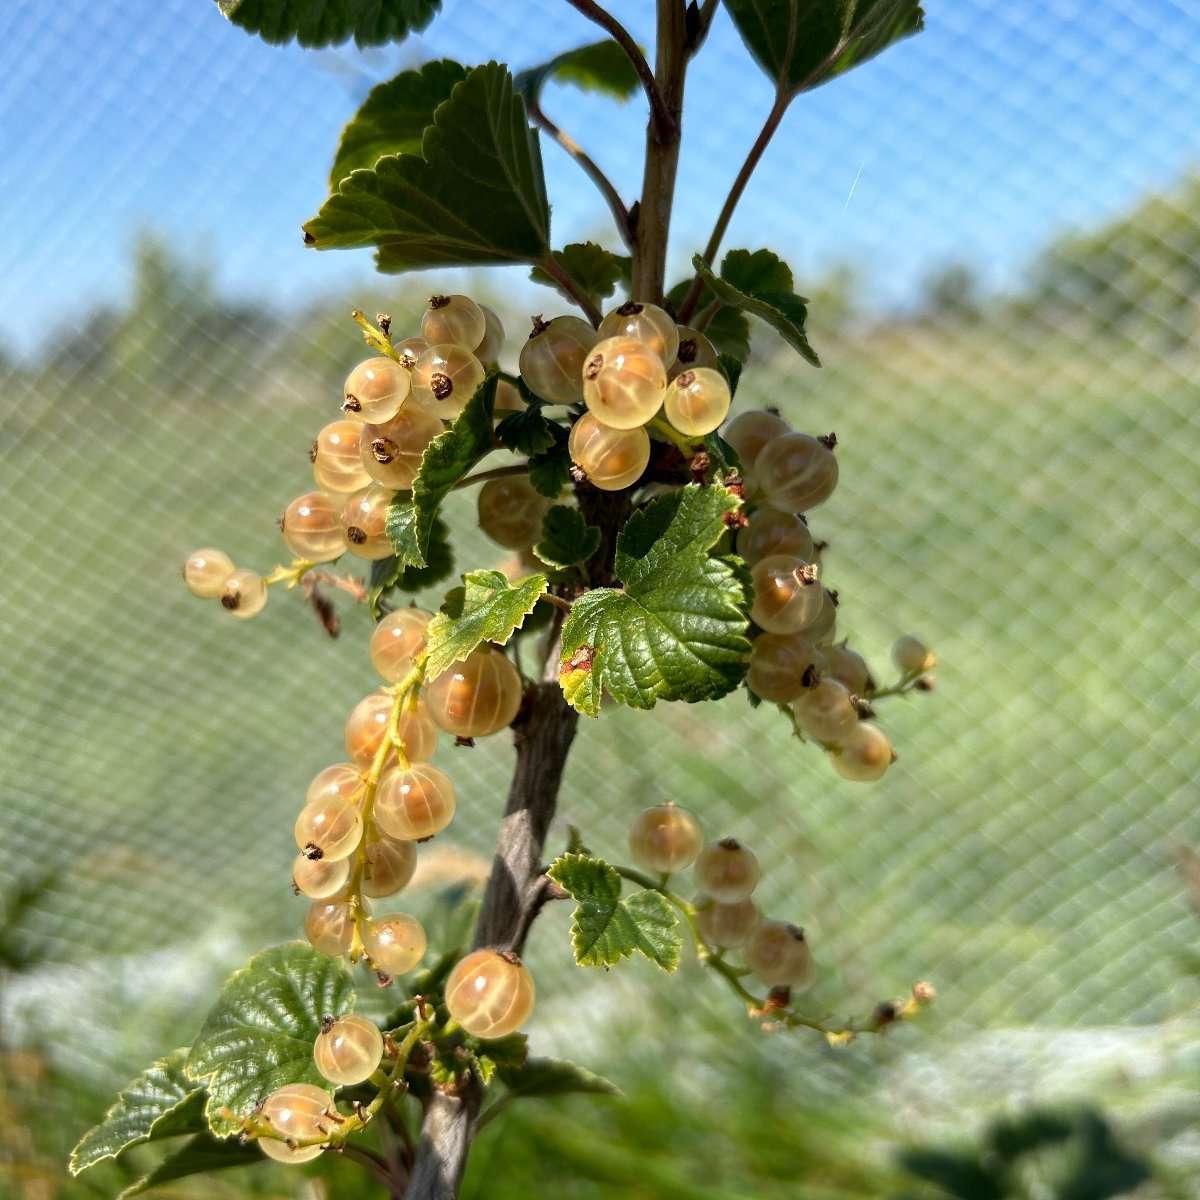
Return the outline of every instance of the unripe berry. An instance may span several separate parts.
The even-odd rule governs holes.
[[[867,782],[880,779],[896,759],[896,754],[888,738],[876,725],[868,721],[860,721],[855,729],[842,740],[840,746],[829,754],[831,763],[838,774],[850,781]]]
[[[466,659],[456,662],[426,685],[424,698],[430,716],[440,728],[456,737],[467,738],[489,736],[510,725],[520,707],[523,691],[519,673],[513,664],[499,651],[479,647],[471,652]]]
[[[224,552],[211,548],[196,551],[189,555],[183,566],[183,577],[186,585],[193,595],[202,598],[215,598],[220,596],[226,583],[235,570],[233,562]]]
[[[414,969],[424,957],[427,946],[426,934],[421,924],[415,917],[405,913],[389,913],[364,923],[362,935],[364,948],[375,969],[389,975],[404,975]]]
[[[302,1140],[332,1131],[337,1126],[336,1111],[333,1096],[327,1091],[309,1084],[297,1083],[282,1087],[266,1098],[261,1109],[261,1116],[280,1134],[287,1138]],[[286,1141],[265,1137],[257,1139],[259,1146],[268,1157],[280,1162],[295,1164],[311,1161],[322,1153],[324,1147],[318,1144],[293,1148],[289,1147]]]
[[[629,487],[641,477],[649,463],[651,449],[649,437],[644,428],[617,430],[605,426],[590,413],[584,413],[572,427],[568,443],[571,458],[584,473],[591,484],[600,490],[613,491]]]
[[[749,616],[766,632],[782,634],[798,633],[814,620],[821,610],[823,591],[820,585],[818,568],[795,557],[784,555],[769,555],[760,560],[753,568],[751,573],[754,590],[754,600]]]
[[[705,848],[696,861],[694,874],[698,888],[720,904],[735,904],[750,898],[762,874],[756,856],[736,839],[726,838]]]
[[[355,367],[345,380],[343,409],[351,419],[356,417],[364,422],[379,423],[389,420],[397,414],[410,394],[411,386],[410,374],[397,361],[381,356],[366,360]]]
[[[486,316],[481,307],[472,299],[464,295],[451,294],[432,297],[421,321],[421,336],[431,345],[442,343],[456,344],[471,350],[483,341],[487,332]]]
[[[549,404],[575,404],[583,399],[582,371],[586,358],[597,340],[597,334],[585,320],[571,316],[559,316],[546,323],[535,321],[534,330],[520,352],[519,369],[527,387],[536,395]]]
[[[315,1040],[313,1054],[314,1063],[324,1078],[338,1086],[352,1086],[367,1080],[379,1067],[384,1051],[383,1037],[378,1027],[372,1022],[361,1016],[349,1014],[327,1021]]]
[[[745,949],[746,962],[753,974],[763,983],[772,988],[785,986],[796,992],[806,991],[815,980],[815,966],[802,928],[780,920],[763,920],[753,934]]]
[[[613,429],[633,429],[644,425],[657,414],[665,397],[667,384],[665,369],[659,356],[642,342],[623,338],[609,338],[598,343],[589,354],[582,370],[584,402],[596,420]]]
[[[634,862],[645,871],[666,875],[687,869],[697,860],[703,844],[703,834],[698,820],[689,810],[668,802],[644,810],[634,818],[628,836],[629,849]]]
[[[694,902],[697,925],[705,941],[718,949],[738,949],[746,944],[759,924],[761,916],[754,902],[748,898],[732,904],[719,903],[707,896],[699,895]]]
[[[651,349],[665,367],[674,362],[678,354],[679,338],[679,328],[667,312],[658,306],[630,300],[605,316],[596,332],[597,340],[617,338],[631,339],[642,343]]]
[[[346,550],[340,520],[343,499],[318,491],[311,491],[298,496],[289,503],[280,522],[281,535],[289,551],[298,559],[314,563],[328,562],[339,557]]]
[[[515,955],[501,953],[493,949],[482,949],[469,954],[454,967],[445,984],[445,1002],[450,1014],[468,1034],[483,1039],[503,1038],[520,1029],[532,1012],[535,998],[534,981],[529,972]]]
[[[754,464],[757,485],[767,503],[785,512],[806,512],[827,500],[834,490],[838,481],[839,468],[835,456],[824,442],[805,433],[789,433],[774,439],[761,450]]]
[[[237,569],[225,581],[220,596],[220,602],[223,608],[233,616],[242,619],[249,619],[261,611],[267,602],[267,587],[264,580],[258,573],[243,569]]]
[[[892,660],[903,674],[914,674],[930,670],[937,664],[937,656],[918,639],[909,634],[895,641],[891,651]]]

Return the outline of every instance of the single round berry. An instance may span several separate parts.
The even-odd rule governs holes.
[[[859,717],[850,691],[833,677],[823,676],[812,686],[805,689],[792,704],[797,725],[804,734],[823,744],[842,744],[859,726]]]
[[[633,429],[644,425],[657,414],[664,400],[667,386],[665,369],[659,356],[642,342],[616,336],[596,343],[582,367],[583,395],[585,404],[595,418],[612,429]]]
[[[366,422],[377,423],[388,421],[398,413],[411,392],[411,375],[399,363],[390,358],[380,356],[366,360],[355,367],[345,381],[343,409],[351,419],[356,418]]]
[[[679,343],[679,328],[668,313],[656,305],[630,301],[605,316],[596,332],[596,339],[623,338],[640,342],[650,348],[664,366],[673,363],[677,356]]]
[[[817,667],[817,650],[807,638],[798,634],[789,635],[764,633],[754,640],[746,680],[748,688],[761,699],[770,703],[789,703],[805,690],[805,673]]]
[[[294,827],[295,840],[300,850],[312,858],[326,858],[335,861],[349,856],[358,846],[363,830],[362,814],[354,803],[342,797],[332,796],[306,805],[297,818]]]
[[[748,489],[754,477],[752,473],[759,455],[766,444],[783,435],[790,433],[790,426],[777,414],[764,410],[747,410],[734,417],[721,431],[721,436],[737,453]]]
[[[823,599],[823,590],[820,584],[818,568],[795,557],[784,555],[769,555],[760,560],[752,569],[751,576],[754,589],[754,600],[750,613],[752,620],[767,632],[785,634],[801,632],[819,614]]]
[[[262,1104],[261,1116],[284,1138],[300,1141],[332,1132],[339,1123],[333,1097],[328,1091],[309,1084],[297,1083],[287,1085],[272,1093]],[[280,1162],[295,1164],[311,1161],[322,1153],[324,1147],[318,1144],[290,1147],[287,1141],[268,1137],[256,1139],[259,1146],[268,1157]]]
[[[183,567],[183,577],[186,585],[193,595],[202,598],[215,598],[220,596],[228,579],[234,574],[235,567],[231,559],[221,551],[213,548],[206,548],[194,552],[188,556]]]
[[[364,771],[371,766],[387,734],[395,701],[391,694],[381,689],[363,698],[350,713],[344,731],[346,749],[352,761]],[[414,708],[405,708],[398,719],[397,732],[409,762],[423,762],[432,757],[437,745],[437,730],[422,701]]]
[[[298,496],[289,503],[280,522],[281,533],[286,546],[296,558],[314,563],[328,562],[340,556],[346,550],[340,522],[342,499],[319,491],[311,491]]]
[[[871,721],[860,721],[855,729],[842,740],[840,746],[829,755],[833,768],[845,779],[858,782],[868,782],[880,779],[897,757],[889,738]]]
[[[349,856],[335,860],[323,857],[316,859],[311,858],[302,850],[293,861],[292,879],[297,891],[311,899],[325,899],[342,891],[348,884],[352,861]]]
[[[316,900],[310,905],[305,917],[305,933],[311,945],[320,952],[330,956],[339,956],[348,952],[352,943],[354,921],[349,899],[345,893],[338,893],[331,897]]]
[[[517,550],[532,547],[540,538],[543,519],[550,506],[550,500],[538,493],[525,475],[517,475],[488,480],[479,490],[477,502],[479,526],[487,536],[504,548]]]
[[[597,334],[586,320],[571,316],[559,316],[546,323],[536,319],[533,332],[522,348],[519,359],[519,371],[527,387],[536,395],[549,404],[575,404],[583,399],[582,375],[584,364],[597,339]]]
[[[406,770],[390,767],[380,778],[375,798],[374,817],[380,829],[390,837],[402,840],[417,841],[436,835],[450,824],[456,809],[455,789],[449,777],[428,763],[415,763]]]
[[[731,401],[731,392],[725,377],[716,369],[700,367],[680,373],[668,386],[664,404],[664,413],[671,425],[685,435],[699,437],[715,431],[727,416]]]
[[[412,373],[413,397],[420,406],[441,420],[454,420],[463,410],[485,378],[485,369],[466,346],[446,343],[431,344],[417,360]]]
[[[449,343],[472,349],[484,340],[487,330],[486,315],[480,306],[468,296],[453,294],[432,297],[421,321],[421,336],[431,345]]]
[[[702,333],[688,326],[677,326],[678,342],[677,355],[668,372],[668,379],[672,380],[684,371],[702,367],[707,368],[717,368],[719,361],[717,351],[710,340]]]
[[[705,941],[716,948],[729,950],[741,948],[750,940],[762,917],[752,899],[747,899],[731,904],[720,903],[707,896],[699,895],[694,902],[697,925]]]
[[[345,546],[354,556],[368,560],[378,560],[393,554],[394,549],[386,533],[387,512],[394,495],[391,489],[373,484],[346,498],[340,514],[340,521]]]
[[[339,418],[320,430],[314,443],[312,453],[313,474],[318,488],[324,492],[345,495],[359,491],[371,482],[371,478],[363,465],[361,457],[360,440],[364,424],[360,421]]]
[[[748,524],[738,531],[736,541],[737,552],[751,568],[764,557],[774,554],[784,554],[810,562],[814,559],[814,542],[807,525],[800,517],[765,506],[754,512],[748,519]]]
[[[803,929],[781,920],[765,920],[760,923],[745,947],[746,962],[753,974],[763,983],[770,987],[787,987],[796,992],[806,991],[815,980],[815,967]]]
[[[501,319],[495,311],[488,306],[480,304],[479,307],[485,317],[485,334],[473,350],[475,357],[482,363],[497,363],[505,345],[505,333]],[[499,405],[497,397],[497,409]]]
[[[429,344],[423,337],[413,336],[393,344],[393,348],[397,355],[398,362],[402,367],[410,372],[414,369],[417,361],[421,354],[428,349]]]
[[[399,683],[414,669],[416,657],[425,649],[426,630],[433,614],[418,608],[409,607],[395,610],[382,618],[374,628],[370,641],[370,656],[374,668],[385,681],[392,684]]]
[[[535,996],[533,977],[516,956],[485,948],[467,955],[451,971],[445,986],[445,1003],[450,1014],[468,1034],[483,1039],[503,1038],[519,1030],[532,1012]]]
[[[633,820],[628,837],[629,849],[634,862],[645,871],[666,875],[687,869],[695,862],[703,846],[703,834],[697,818],[688,810],[669,802],[642,811]]]
[[[372,964],[378,971],[394,976],[406,974],[418,965],[425,955],[427,944],[425,931],[417,918],[405,913],[389,913],[365,922],[363,928],[363,945]]]
[[[393,490],[410,489],[419,470],[423,455],[429,443],[443,432],[443,425],[437,417],[415,404],[406,405],[391,419],[379,424],[364,423],[360,439],[360,453],[363,466],[375,482]]]
[[[825,663],[824,673],[840,682],[854,695],[862,696],[872,689],[873,682],[869,667],[863,657],[843,642],[825,648],[823,652]]]
[[[361,887],[363,895],[375,898],[389,897],[406,888],[414,873],[417,859],[416,846],[410,841],[380,836],[367,841],[366,850],[367,860],[363,871]]]
[[[315,776],[308,786],[305,804],[311,804],[334,797],[340,797],[346,799],[356,799],[362,792],[364,785],[362,776],[357,766],[350,763],[338,763],[325,768]]]
[[[767,503],[785,512],[806,512],[827,500],[837,486],[839,470],[836,457],[823,441],[803,433],[787,433],[773,440],[763,448],[753,464],[757,485]]]
[[[384,1048],[383,1037],[378,1027],[364,1017],[348,1014],[326,1022],[314,1042],[313,1057],[317,1069],[324,1078],[337,1086],[352,1086],[365,1081],[377,1070],[382,1059]]]
[[[905,674],[914,674],[930,670],[937,665],[937,655],[914,636],[907,635],[898,639],[894,644],[891,651],[892,660],[900,671]]]
[[[244,569],[237,569],[225,581],[220,596],[220,602],[223,608],[239,619],[249,619],[261,611],[266,604],[268,595],[266,583],[258,573]]]
[[[591,484],[600,490],[615,491],[631,486],[644,472],[649,462],[651,449],[649,437],[644,428],[617,430],[605,426],[590,413],[584,413],[572,427],[567,446],[572,460],[584,473]]]
[[[439,728],[458,738],[474,738],[495,734],[512,723],[520,707],[523,689],[519,673],[514,665],[499,651],[479,647],[462,660],[456,662],[426,685],[424,699],[430,716]]]
[[[701,891],[721,904],[735,904],[750,898],[760,879],[761,873],[758,861],[754,853],[734,838],[726,838],[705,848],[696,861],[694,873],[697,885]]]
[[[805,636],[815,645],[819,647],[827,645],[832,639],[836,630],[837,604],[833,594],[827,589],[823,589],[822,603],[818,614],[803,630]]]

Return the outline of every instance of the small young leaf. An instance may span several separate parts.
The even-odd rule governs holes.
[[[748,49],[768,77],[792,94],[812,89],[880,53],[891,45],[923,29],[923,14],[919,0],[726,0],[725,6]]]
[[[372,562],[368,588],[368,602],[372,616],[377,619],[380,615],[379,600],[387,592],[394,589],[406,592],[417,592],[441,582],[452,575],[454,560],[447,527],[440,516],[433,520],[426,550],[427,563],[424,567],[409,566],[401,568],[399,560],[395,555]]]
[[[729,384],[731,393],[731,399],[736,397],[737,388],[744,365],[742,361],[729,354],[718,354],[719,367]]]
[[[421,154],[385,155],[372,169],[355,171],[342,180],[316,216],[304,226],[307,244],[319,249],[377,247],[376,267],[385,274],[430,267],[543,261],[549,251],[549,211],[537,138],[527,123],[524,106],[505,67],[493,63],[470,69],[437,110],[422,139]]]
[[[294,39],[305,48],[319,48],[339,44],[353,36],[359,48],[401,41],[409,34],[425,29],[441,6],[441,0],[217,0],[222,13],[235,24],[273,44],[285,44]]]
[[[597,527],[589,525],[577,509],[564,505],[553,505],[543,518],[541,539],[534,548],[534,554],[546,564],[563,568],[588,561],[598,549],[601,541],[601,531]]]
[[[452,488],[478,460],[494,447],[493,414],[498,375],[492,373],[482,384],[451,427],[431,441],[424,452],[420,469],[410,494],[399,493],[388,510],[386,531],[395,548],[398,561],[404,566],[424,567],[430,564],[429,551],[434,521],[441,503]]]
[[[658,699],[695,701],[718,698],[737,687],[745,673],[750,649],[745,611],[748,604],[744,579],[728,562],[708,556],[725,531],[725,515],[736,510],[739,501],[722,487],[691,485],[662,497],[631,516],[618,538],[615,567],[624,589],[596,588],[577,599],[563,627],[561,682],[567,700],[583,714],[597,716],[602,688],[620,702],[639,708],[652,708]]]
[[[505,644],[549,587],[545,575],[537,574],[512,585],[501,571],[479,570],[463,575],[464,588],[455,590],[447,600],[447,604],[431,621],[426,632],[427,659],[426,674],[431,679],[445,671],[451,664],[464,658],[484,641]]]
[[[621,880],[617,871],[603,860],[568,854],[557,860],[546,873],[578,901],[573,920],[572,939],[577,964],[588,966],[610,966],[637,951],[670,973],[677,967],[682,943],[677,930],[677,917],[668,902],[657,892],[642,890],[625,900],[621,900]]]
[[[418,70],[406,71],[373,88],[360,108],[343,130],[330,177],[331,191],[354,170],[372,168],[383,156],[401,154],[420,155],[424,130],[434,123],[434,113],[438,106],[449,98],[453,87],[466,76],[466,69],[451,59],[427,62]]]
[[[611,296],[619,282],[629,283],[631,279],[632,260],[625,256],[615,255],[593,242],[567,244],[562,251],[552,251],[552,256],[598,308],[606,298]],[[566,299],[574,301],[574,297],[540,266],[535,266],[530,274],[531,280],[554,288]]]
[[[714,432],[705,436],[704,441],[705,448],[713,462],[722,476],[735,472],[740,474],[742,470],[740,459],[735,450],[718,433]]]
[[[184,1074],[183,1067],[188,1051],[182,1048],[153,1064],[122,1090],[102,1121],[83,1137],[72,1153],[69,1168],[73,1176],[104,1159],[115,1157],[128,1146],[205,1130],[203,1089]]]
[[[166,1183],[191,1176],[235,1167],[252,1166],[270,1161],[254,1143],[243,1144],[235,1140],[218,1140],[208,1133],[202,1133],[192,1138],[176,1151],[169,1155],[152,1170],[118,1194],[117,1200],[126,1200]]]
[[[531,456],[528,463],[530,483],[539,494],[556,500],[571,481],[571,461],[568,445],[568,432],[553,421],[551,427],[555,440],[554,445],[543,453]]]
[[[793,275],[789,266],[773,252],[763,249],[753,252],[743,249],[728,251],[721,263],[720,277],[746,295],[757,296],[766,293],[791,293],[794,289]]]
[[[552,1097],[575,1093],[622,1096],[620,1089],[609,1080],[572,1062],[550,1058],[536,1057],[527,1059],[520,1068],[500,1067],[499,1077],[514,1096],[531,1098]]]
[[[554,423],[541,413],[541,403],[537,402],[520,411],[510,413],[499,422],[496,428],[496,437],[502,446],[518,454],[535,455],[546,452],[555,445],[557,440],[553,427]]]
[[[767,292],[760,295],[748,295],[726,280],[714,274],[699,254],[693,258],[693,265],[711,291],[724,302],[757,315],[769,324],[812,365],[820,366],[820,360],[808,341],[804,329],[806,307],[801,297]]]
[[[561,83],[571,83],[585,90],[600,92],[623,102],[637,91],[639,84],[638,76],[627,54],[614,40],[605,39],[564,53],[538,66],[519,73],[515,78],[514,85],[530,104],[536,103],[544,84],[552,78]]]
[[[325,1015],[339,1015],[353,1011],[354,993],[344,962],[320,953],[306,943],[292,942],[261,952],[226,982],[187,1058],[184,1069],[190,1079],[208,1084],[207,1116],[211,1130],[219,1137],[229,1137],[262,1099],[285,1084],[301,1082],[328,1086],[313,1063],[313,1044]]]

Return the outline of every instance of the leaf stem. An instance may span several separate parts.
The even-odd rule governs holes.
[[[652,122],[663,139],[678,138],[678,121],[660,87],[660,83],[637,44],[622,24],[594,0],[566,0],[571,6],[609,33],[625,52],[641,81],[651,108]]]
[[[594,328],[599,326],[602,316],[600,311],[587,295],[579,284],[554,257],[552,253],[548,253],[537,265],[549,275],[567,292],[588,318]]]
[[[511,477],[528,473],[528,464],[520,463],[490,469],[463,477],[453,484],[451,490],[459,490],[494,479]]]

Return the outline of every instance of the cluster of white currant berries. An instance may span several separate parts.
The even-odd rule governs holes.
[[[634,862],[645,871],[665,878],[694,867],[694,880],[699,891],[692,904],[696,925],[707,946],[718,952],[740,950],[751,973],[769,988],[802,992],[811,987],[817,973],[803,928],[782,920],[763,918],[752,898],[761,876],[759,861],[749,848],[731,836],[705,846],[702,828],[696,816],[685,808],[670,802],[643,810],[634,818],[629,833],[629,849]]]

